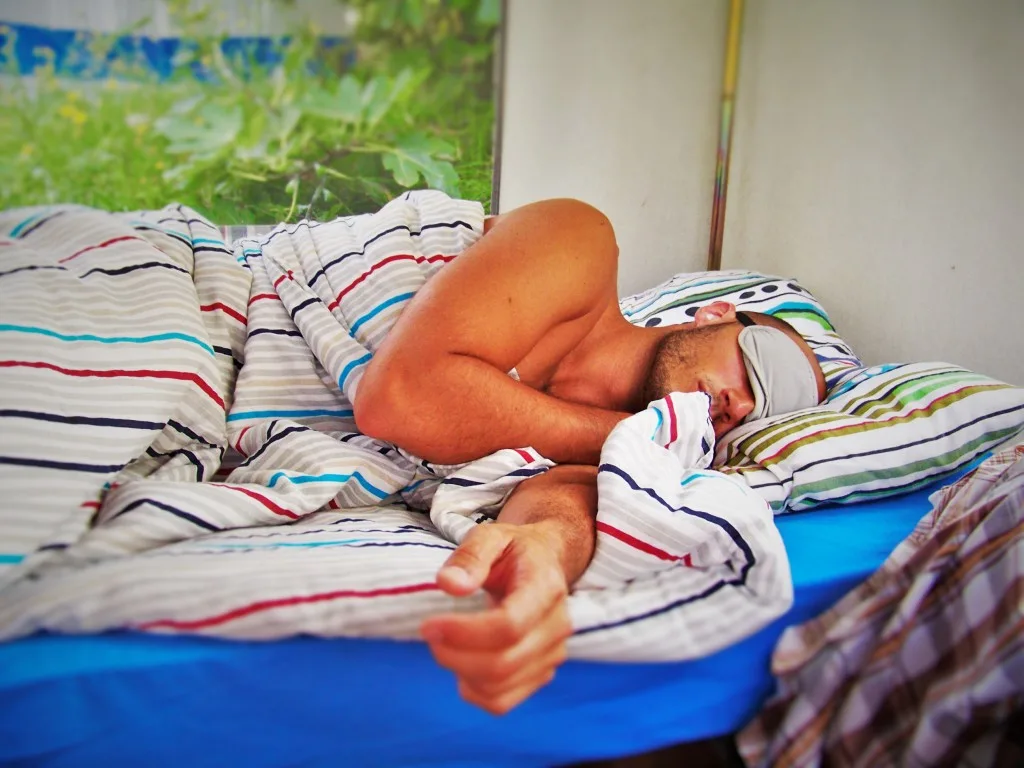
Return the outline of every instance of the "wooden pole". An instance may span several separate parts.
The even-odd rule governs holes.
[[[721,268],[721,256],[724,233],[725,210],[733,123],[734,103],[740,52],[740,38],[744,6],[743,0],[731,0],[730,6],[721,105],[719,141],[718,147],[708,260],[708,270],[717,270]]]

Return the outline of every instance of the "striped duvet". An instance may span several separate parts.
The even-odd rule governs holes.
[[[552,466],[530,447],[513,447],[464,466],[436,466],[355,431],[351,403],[367,364],[403,307],[434,271],[456,257],[482,233],[482,208],[435,192],[417,192],[392,202],[377,214],[288,226],[227,246],[215,227],[185,207],[121,216],[73,207],[18,210],[0,218],[0,638],[40,631],[94,632],[117,628],[268,639],[294,635],[415,637],[422,618],[441,610],[472,610],[484,604],[481,596],[456,601],[435,588],[434,573],[469,529],[492,519],[515,484]],[[767,503],[743,483],[709,470],[714,443],[704,394],[676,394],[619,425],[604,448],[599,476],[598,546],[592,563],[570,599],[574,656],[613,659],[682,659],[710,653],[754,631],[785,611],[792,599],[787,560]]]

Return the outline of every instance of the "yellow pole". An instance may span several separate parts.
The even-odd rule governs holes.
[[[733,123],[734,104],[740,52],[740,40],[744,6],[743,0],[731,0],[730,6],[721,102],[720,128],[715,179],[708,262],[708,270],[717,270],[721,268],[721,255],[724,232],[725,209]]]

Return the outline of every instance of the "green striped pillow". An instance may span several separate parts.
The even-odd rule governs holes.
[[[865,367],[836,332],[820,304],[796,282],[749,272],[681,274],[663,285],[622,301],[624,314],[636,324],[686,323],[701,305],[722,299],[747,309],[771,313],[788,321],[807,339],[827,375],[827,400],[817,407],[739,426],[718,443],[715,466],[759,491],[777,513],[810,509],[821,505],[853,503],[912,491],[951,473],[1024,428],[1024,390],[944,362]]]
[[[716,462],[718,468],[741,479],[763,496],[777,513],[810,509],[828,503],[852,503],[912,491],[958,469],[996,445],[1010,438],[1024,427],[1024,390],[945,363],[919,363],[851,369],[832,387],[824,403],[815,408],[739,426],[717,445]]]

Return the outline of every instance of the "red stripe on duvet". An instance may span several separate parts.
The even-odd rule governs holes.
[[[520,449],[514,449],[516,453],[520,455],[527,463],[531,463],[535,461],[535,458],[528,452],[524,450]]]
[[[188,620],[163,619],[139,624],[137,628],[145,630],[160,628],[184,630],[196,630],[230,622],[262,611],[291,606],[348,598],[368,598],[403,595],[440,589],[435,582],[425,583],[363,591],[343,590],[318,594],[261,601],[213,616],[200,619]]]
[[[112,378],[126,377],[131,378],[151,378],[181,380],[193,382],[222,408],[226,405],[220,396],[206,381],[197,374],[177,371],[159,370],[124,370],[120,369],[108,370],[70,369],[48,363],[39,362],[0,360],[0,368],[23,367],[52,370],[67,375],[77,377]]]
[[[71,255],[59,260],[58,263],[65,263],[89,251],[100,249],[119,242],[134,240],[144,240],[137,236],[120,236],[95,245],[91,245],[76,252]]]
[[[667,448],[678,439],[678,426],[677,417],[672,402],[671,398],[666,398],[665,401],[669,415],[670,433],[669,440],[665,447]]]
[[[250,306],[257,301],[261,300],[270,299],[279,299],[277,294],[262,293],[264,294],[258,294],[254,296],[249,299],[248,304]]]
[[[242,449],[241,445],[242,439],[245,434],[252,426],[246,426],[239,434],[234,447],[240,454],[244,456],[248,456],[248,454]]]
[[[615,538],[632,547],[638,550],[656,557],[662,560],[675,562],[681,560],[685,562],[690,556],[677,557],[648,543],[638,539],[599,520],[596,525],[597,530]]]
[[[211,304],[201,306],[200,309],[205,312],[219,310],[239,321],[241,324],[246,324],[246,317],[236,310],[220,302],[216,302]]]
[[[427,262],[432,263],[438,261],[449,261],[454,260],[455,256],[438,255],[430,257],[416,256],[409,254],[398,254],[383,259],[375,264],[368,270],[355,279],[338,294],[334,301],[328,305],[328,309],[332,310],[336,308],[345,295],[361,283],[376,270],[390,263],[403,260],[410,260],[420,263]]]
[[[278,505],[269,499],[255,492],[248,489],[236,486],[224,485],[222,487],[242,493],[258,501],[274,513],[292,519],[297,519],[301,516]]]

